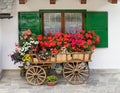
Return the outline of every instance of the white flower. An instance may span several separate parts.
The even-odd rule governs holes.
[[[25,51],[29,50],[28,49],[28,47],[25,47]]]
[[[21,53],[21,55],[24,55],[24,53]]]
[[[35,44],[38,44],[40,42],[36,41]]]
[[[34,41],[30,41],[30,43],[34,43]]]
[[[30,43],[26,42],[26,46],[27,45]]]
[[[24,51],[24,50],[23,46],[20,50],[20,51]]]

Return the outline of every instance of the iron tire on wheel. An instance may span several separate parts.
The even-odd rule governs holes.
[[[39,85],[43,84],[46,78],[46,71],[40,66],[31,66],[31,68],[30,66],[26,72],[26,79],[29,84],[34,85]]]
[[[64,66],[63,71],[63,75],[66,80],[71,84],[77,85],[80,84],[84,83],[88,78],[89,76],[89,71],[90,71],[87,63],[83,62],[68,62],[70,63],[66,63]]]

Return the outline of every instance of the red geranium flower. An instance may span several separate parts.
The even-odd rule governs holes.
[[[91,48],[92,50],[96,50],[94,49],[96,48],[93,44]]]
[[[100,37],[98,36],[96,36],[96,40],[95,43],[98,44],[99,44],[100,40]]]
[[[90,38],[91,40],[92,36],[92,35],[88,33],[85,34],[87,35],[85,35],[87,39]]]
[[[38,41],[42,40],[42,35],[38,35],[37,39]]]
[[[60,46],[62,45],[62,42],[57,42],[57,45]]]
[[[57,54],[58,52],[58,51],[55,47],[53,50],[53,53]]]
[[[87,43],[91,45],[92,43],[93,42],[89,39],[88,38]]]

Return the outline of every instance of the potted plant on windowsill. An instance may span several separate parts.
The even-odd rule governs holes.
[[[48,77],[47,75],[46,81],[48,85],[48,86],[52,86],[56,85],[58,78],[57,76],[53,75],[49,75]]]

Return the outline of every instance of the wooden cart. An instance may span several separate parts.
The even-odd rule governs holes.
[[[30,54],[32,58],[31,63],[30,61],[30,66],[28,68],[26,72],[26,79],[28,83],[34,85],[38,85],[43,84],[46,79],[46,69],[43,69],[47,66],[49,66],[54,63],[59,64],[63,63],[62,64],[63,68],[62,70],[63,76],[70,84],[81,84],[83,83],[88,79],[90,70],[89,69],[88,62],[91,61],[91,56],[92,52],[79,53],[73,52],[75,53],[60,53],[56,55],[53,57],[51,57],[47,60],[42,60],[38,59],[36,53]]]

